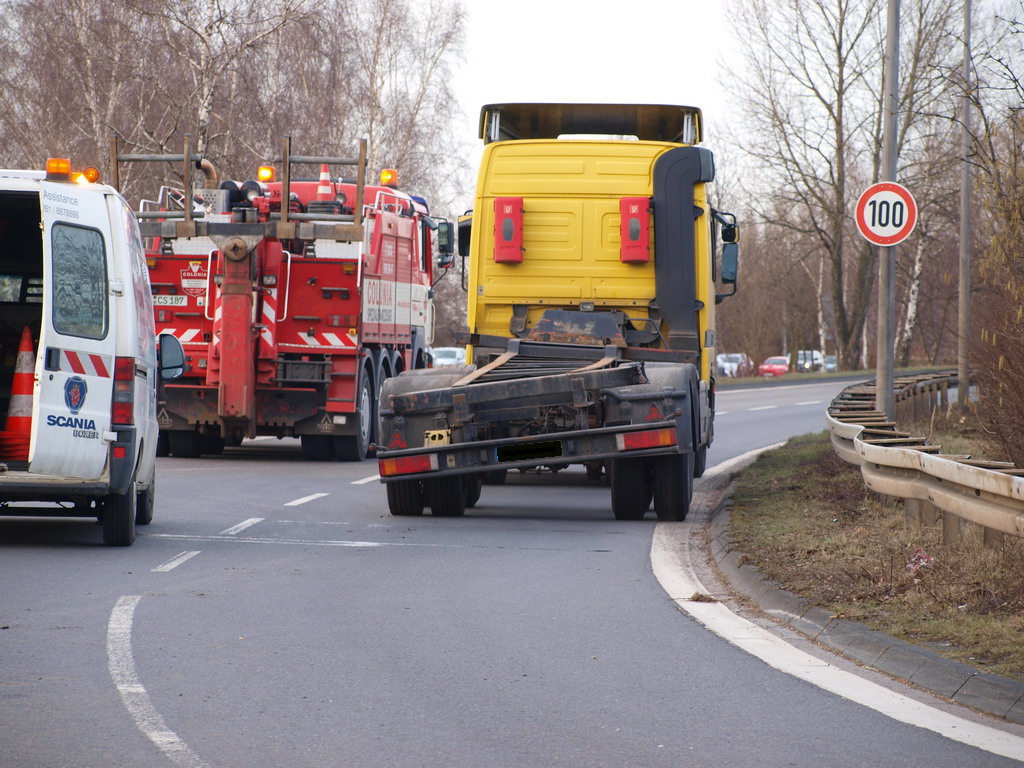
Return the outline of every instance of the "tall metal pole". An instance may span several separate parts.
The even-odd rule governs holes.
[[[879,248],[879,277],[876,400],[876,407],[893,418],[894,361],[895,269],[893,248],[884,246]],[[883,106],[883,180],[895,182],[897,173],[897,155],[899,44],[900,0],[889,0],[888,9]]]
[[[970,274],[971,226],[971,167],[969,159],[972,148],[970,125],[971,121],[971,74],[970,70],[971,50],[971,0],[964,0],[964,45],[962,71],[963,85],[962,108],[962,168],[961,191],[959,283],[958,306],[958,341],[957,358],[958,382],[958,408],[962,414],[968,410],[970,371],[970,349],[969,340],[971,328]]]

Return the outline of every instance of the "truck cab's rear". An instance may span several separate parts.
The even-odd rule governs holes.
[[[479,494],[476,478],[513,468],[586,462],[592,476],[609,467],[616,517],[641,517],[653,498],[660,518],[677,520],[686,513],[694,474],[700,475],[713,434],[714,319],[717,239],[728,240],[724,261],[734,281],[735,223],[731,216],[712,210],[705,187],[715,176],[712,154],[700,146],[701,114],[694,108],[656,105],[501,104],[483,107],[480,134],[485,141],[472,217],[466,221],[469,263],[469,340],[480,368],[430,390],[430,381],[397,381],[388,387],[388,408],[382,408],[380,467],[393,513],[410,514],[428,504],[435,514],[460,514],[458,485],[467,499]]]

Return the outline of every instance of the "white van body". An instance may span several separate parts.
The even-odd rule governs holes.
[[[173,378],[184,361],[178,341],[162,338],[158,355],[148,269],[136,219],[130,207],[114,189],[106,185],[71,182],[67,175],[48,180],[44,172],[0,170],[0,425],[9,412],[17,353],[23,328],[30,328],[34,349],[30,440],[26,457],[7,450],[0,444],[0,510],[0,514],[97,517],[103,524],[103,539],[106,544],[127,545],[134,541],[136,524],[151,521],[155,486],[157,436],[156,403],[160,378]]]

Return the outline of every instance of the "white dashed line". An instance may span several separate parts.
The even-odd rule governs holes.
[[[820,405],[824,402],[819,400],[820,401],[810,401],[798,402],[794,405],[801,406]]]
[[[761,411],[775,409],[778,407],[774,405],[764,406],[759,407],[749,408],[748,411]]]
[[[380,474],[376,474],[369,477],[354,481],[353,480],[351,484],[361,485],[370,483],[376,481],[380,479]]]
[[[329,495],[328,493],[317,493],[294,500],[287,503],[283,506],[292,507],[299,506],[306,503]]]
[[[107,642],[108,668],[114,683],[126,708],[142,733],[175,765],[184,768],[207,768],[207,764],[195,753],[170,729],[154,706],[137,674],[133,659],[131,640],[134,612],[142,596],[121,596],[113,609],[108,623]]]
[[[240,523],[221,532],[221,535],[234,535],[255,525],[263,521],[265,519],[257,517],[248,519]]]
[[[185,551],[152,570],[152,572],[168,572],[200,553],[200,551]]]

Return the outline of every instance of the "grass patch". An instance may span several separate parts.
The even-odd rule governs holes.
[[[858,468],[836,457],[826,433],[793,439],[783,448],[764,454],[738,478],[731,506],[731,535],[747,561],[757,566],[762,574],[821,607],[990,672],[1024,680],[1024,541],[1007,536],[999,549],[984,546],[981,529],[965,523],[963,539],[953,545],[942,545],[941,526],[923,526],[906,521],[902,500],[884,504],[864,484]],[[931,440],[957,452],[981,456],[988,446],[982,434],[954,434],[957,425],[946,424]]]

